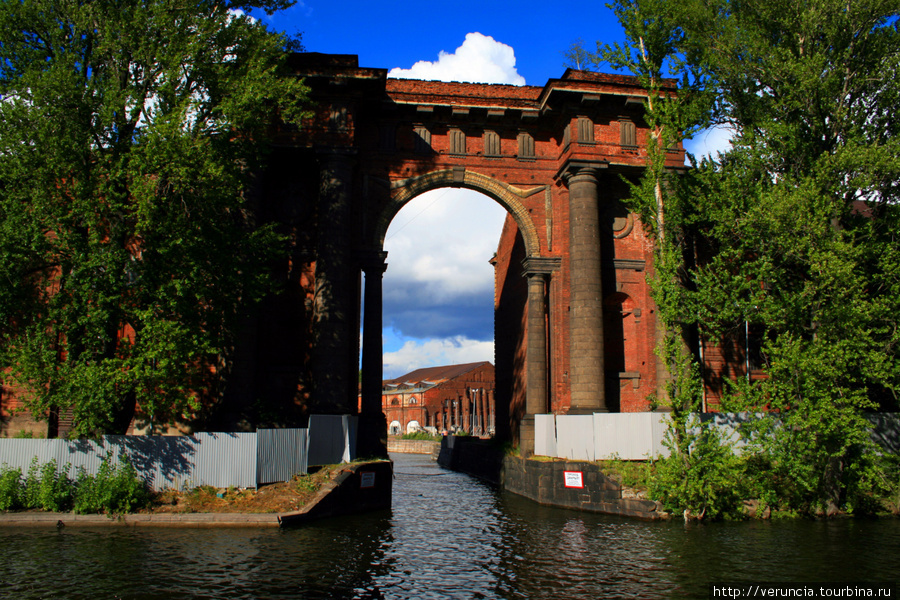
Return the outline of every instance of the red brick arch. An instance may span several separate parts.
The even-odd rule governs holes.
[[[630,194],[623,177],[635,181],[646,165],[649,132],[643,117],[646,94],[636,78],[571,70],[539,87],[390,79],[386,69],[361,68],[355,55],[304,54],[292,58],[297,75],[304,78],[316,103],[315,115],[298,130],[285,131],[260,197],[293,243],[285,278],[289,289],[272,303],[283,303],[267,317],[271,334],[259,348],[274,348],[267,356],[254,356],[256,371],[247,377],[246,403],[261,395],[284,398],[308,413],[360,412],[360,430],[360,452],[377,454],[378,435],[387,429],[381,405],[382,357],[381,282],[387,260],[383,244],[390,222],[407,202],[427,191],[454,186],[484,193],[509,211],[496,256],[495,321],[498,434],[511,433],[527,451],[533,443],[533,415],[549,411],[587,414],[612,408],[605,403],[604,297],[622,292],[634,301],[635,341],[634,372],[624,372],[638,400],[655,391],[659,379],[652,348],[656,338],[654,309],[644,277],[652,268],[652,245],[636,218],[619,202]],[[673,147],[666,156],[670,167],[683,167],[684,151]],[[253,388],[254,381],[281,388],[272,391]],[[360,348],[362,352],[362,382],[358,385]],[[361,297],[366,315],[359,319]]]
[[[635,182],[647,163],[646,146],[653,141],[643,115],[647,93],[636,78],[571,70],[539,87],[389,79],[386,69],[361,68],[355,55],[293,54],[290,65],[309,87],[314,106],[311,117],[299,127],[284,129],[248,197],[259,210],[260,218],[276,225],[290,242],[290,255],[282,264],[283,293],[266,300],[236,343],[223,408],[231,427],[301,425],[309,414],[360,413],[360,454],[375,455],[387,426],[382,408],[382,276],[387,265],[383,245],[389,223],[406,203],[425,191],[450,187],[478,190],[508,210],[495,261],[495,337],[497,432],[517,437],[525,452],[532,450],[535,413],[587,414],[609,410],[646,410],[646,397],[664,388],[665,367],[652,352],[657,339],[655,311],[645,276],[652,271],[652,241],[623,201],[631,192],[624,179]],[[605,307],[603,298],[629,298],[626,334],[618,315],[619,339],[605,340],[604,319],[609,312],[625,313],[619,302]],[[685,156],[681,147],[667,149],[667,167],[683,169]],[[609,377],[621,389],[619,407],[605,400]],[[629,352],[628,361],[606,360],[605,346]],[[360,298],[366,314],[360,319]]]
[[[417,196],[428,191],[448,187],[469,189],[483,193],[503,206],[510,214],[515,221],[523,237],[528,256],[541,256],[540,238],[528,210],[520,200],[544,191],[546,186],[538,186],[529,190],[524,190],[469,169],[450,168],[435,171],[393,183],[389,202],[385,205],[375,226],[373,244],[382,249],[389,224],[403,206]]]

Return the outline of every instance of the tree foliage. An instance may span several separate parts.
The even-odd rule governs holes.
[[[256,223],[246,196],[276,115],[291,123],[302,118],[306,90],[301,81],[284,75],[286,39],[242,13],[254,7],[273,12],[287,4],[284,0],[250,2],[162,0],[138,1],[25,0],[0,3],[0,356],[8,384],[22,390],[29,409],[39,417],[72,410],[76,435],[122,431],[136,402],[150,424],[190,416],[228,349],[240,307],[257,299],[271,285],[264,268],[282,244],[272,230]]]
[[[637,74],[651,93],[646,115],[652,132],[650,169],[633,188],[633,206],[658,242],[653,292],[668,334],[667,355],[677,386],[688,388],[692,370],[683,364],[700,358],[684,353],[677,339],[690,330],[723,347],[734,346],[746,330],[753,331],[764,378],[735,386],[731,397],[743,407],[767,408],[779,416],[779,430],[756,436],[758,453],[767,460],[764,486],[770,499],[809,511],[836,508],[870,476],[874,461],[863,413],[877,408],[897,410],[900,387],[900,267],[900,188],[900,121],[895,110],[900,96],[900,34],[897,4],[891,1],[685,0],[617,0],[612,6],[626,30],[626,42],[601,49],[604,61]],[[680,134],[688,136],[713,124],[732,131],[731,149],[678,176],[664,171],[659,150]],[[695,410],[697,397],[674,390],[675,410]],[[664,74],[680,80],[678,97],[666,96],[658,82]]]

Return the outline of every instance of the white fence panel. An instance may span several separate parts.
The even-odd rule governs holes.
[[[551,414],[535,414],[535,447],[534,454],[542,456],[557,457],[557,441],[555,415]]]
[[[63,440],[55,439],[49,440],[59,445],[57,463],[60,470],[67,464],[71,465],[69,476],[74,479],[79,471],[83,469],[87,474],[96,475],[99,471],[102,460],[106,453],[104,440],[97,441],[91,440]]]
[[[171,489],[181,489],[196,485],[194,472],[200,451],[198,440],[195,436],[104,436],[104,447],[92,453],[87,448],[83,454],[95,461],[87,471],[92,474],[96,473],[101,460],[108,452],[115,456],[120,456],[124,453],[151,488],[156,490]]]
[[[101,441],[52,439],[44,440],[0,439],[0,465],[21,469],[24,476],[35,456],[40,466],[55,458],[60,471],[69,466],[68,475],[74,479],[80,468],[90,475],[96,475],[104,457],[109,453],[114,460],[123,454],[127,455],[140,476],[154,490],[190,488],[201,485],[209,485],[220,488],[231,487],[256,487],[261,483],[290,479],[299,469],[283,479],[260,482],[257,475],[258,455],[256,433],[203,433],[192,436],[105,436]],[[293,448],[288,457],[274,457],[289,470],[298,463],[305,465],[306,447]],[[305,441],[305,430],[283,430],[302,433],[298,436]]]
[[[654,456],[668,457],[670,453],[669,448],[664,445],[665,438],[670,424],[670,415],[663,413],[656,413],[660,417],[651,421],[651,429],[652,427],[651,439]]]
[[[13,439],[3,440],[3,451],[0,455],[0,466],[5,465],[13,469],[19,468],[25,474],[33,457],[37,457],[39,465],[45,463],[52,459],[56,459],[60,463],[58,456],[60,452],[59,444],[50,442],[58,442],[63,440],[14,439]]]
[[[667,427],[667,414],[646,412],[644,413],[593,413],[595,453],[597,460],[621,459],[626,460],[644,460],[667,453],[667,449],[661,444]]]
[[[557,457],[575,460],[584,460],[591,461],[595,460],[594,435],[594,423],[592,415],[558,415],[556,419],[557,441]]]
[[[256,433],[201,433],[191,436],[104,436],[101,440],[27,439],[0,439],[0,465],[20,469],[24,476],[34,459],[42,466],[55,458],[60,472],[68,465],[68,475],[74,479],[81,468],[91,475],[96,475],[103,459],[108,453],[114,460],[126,453],[140,475],[152,489],[158,490],[208,485],[219,488],[231,487],[257,487],[262,484],[288,480],[298,473],[306,473],[308,465],[334,464],[353,461],[356,456],[357,417],[346,415],[315,415],[310,418],[310,429],[261,430]]]
[[[652,457],[668,457],[669,451],[663,443],[670,423],[670,414],[646,412],[642,413],[595,413],[591,416],[559,415],[548,414],[535,416],[535,454],[577,460],[603,460],[616,458],[626,460],[645,460]],[[740,429],[745,423],[762,418],[775,418],[773,414],[742,412],[738,413],[704,413],[696,415],[703,422],[710,422],[722,433],[724,438],[733,442],[736,452],[740,453],[746,442],[741,438]],[[871,436],[873,440],[887,452],[900,452],[900,413],[873,413],[865,416],[872,424]]]

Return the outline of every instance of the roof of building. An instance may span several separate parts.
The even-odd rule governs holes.
[[[476,369],[484,365],[492,364],[486,360],[481,362],[422,368],[393,379],[383,381],[383,388],[405,385],[411,387],[430,387],[439,383],[452,379]]]

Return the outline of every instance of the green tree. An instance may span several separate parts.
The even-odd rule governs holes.
[[[272,229],[256,223],[247,196],[277,115],[291,124],[302,119],[306,92],[303,83],[285,72],[286,47],[297,45],[243,14],[253,8],[274,12],[291,4],[285,0],[232,1],[138,0],[101,1],[23,0],[0,3],[0,349],[7,384],[21,388],[31,413],[43,418],[71,409],[77,435],[123,431],[137,406],[151,424],[192,417],[202,393],[215,393],[209,376],[224,365],[240,308],[256,300],[271,286],[265,268],[283,245]]]
[[[732,346],[749,329],[766,378],[736,386],[732,397],[746,407],[766,406],[778,415],[781,425],[753,438],[762,461],[760,493],[773,502],[809,511],[833,510],[864,490],[874,463],[863,412],[878,408],[896,408],[900,377],[900,326],[900,276],[897,233],[900,222],[900,123],[895,110],[900,94],[900,34],[897,3],[883,0],[861,3],[832,0],[801,2],[782,0],[713,1],[619,0],[612,6],[626,29],[627,42],[604,49],[603,58],[615,67],[632,69],[651,91],[647,121],[657,134],[651,150],[667,145],[666,132],[687,134],[716,123],[733,131],[732,149],[676,178],[664,172],[651,151],[651,168],[634,190],[633,205],[658,241],[654,294],[667,329],[674,332],[695,328],[704,339]],[[665,97],[653,80],[666,72],[681,82],[678,100]],[[691,369],[675,368],[675,382],[688,378]]]

